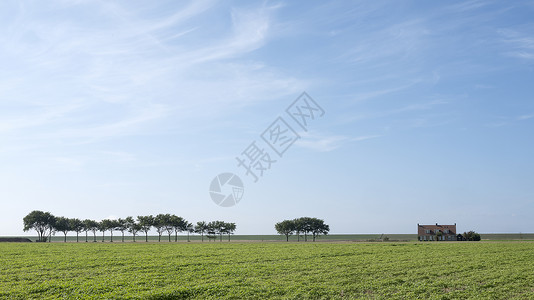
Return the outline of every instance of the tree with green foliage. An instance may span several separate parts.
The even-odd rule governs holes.
[[[186,226],[185,226],[187,233],[187,241],[190,242],[190,234],[195,232],[195,226],[191,223],[187,222]]]
[[[128,230],[128,227],[125,219],[119,218],[118,220],[114,221],[116,226],[115,229],[121,232],[122,236],[122,242],[124,242],[124,232]]]
[[[187,230],[186,226],[188,225],[187,221],[183,218],[175,215],[171,215],[171,217],[170,222],[173,228],[175,235],[175,242],[179,241],[178,240],[178,233],[183,231]]]
[[[113,242],[113,232],[117,226],[118,224],[116,221],[116,220],[105,219],[100,222],[100,229],[103,233],[103,243],[104,241],[104,237],[105,231],[110,231],[110,242]]]
[[[286,236],[286,240],[288,243],[289,239],[289,236],[293,234],[295,232],[296,228],[294,220],[285,220],[275,224],[275,229],[278,233]]]
[[[468,241],[480,241],[481,239],[481,238],[480,234],[479,234],[474,231],[468,231],[463,233],[464,238]]]
[[[145,234],[145,241],[148,242],[148,233],[151,229],[153,227],[154,221],[154,217],[151,215],[147,216],[138,216],[137,219],[139,225],[141,229]]]
[[[99,223],[96,221],[88,219],[87,219],[83,221],[85,230],[86,230],[86,243],[87,241],[87,231],[91,231],[92,232],[94,237],[94,241],[92,242],[96,242],[96,233],[99,229]]]
[[[311,232],[313,236],[313,240],[315,243],[317,237],[320,235],[326,235],[328,234],[330,229],[328,225],[324,223],[324,220],[316,218],[311,218],[309,219]]]
[[[228,240],[230,243],[230,239],[231,235],[233,235],[236,229],[236,224],[234,223],[226,223],[225,226],[225,232],[228,236]]]
[[[304,232],[305,228],[305,225],[302,220],[297,218],[292,220],[294,228],[294,231],[297,237],[297,241],[300,242],[300,234]]]
[[[202,242],[204,239],[204,234],[215,241],[218,234],[221,243],[223,239],[223,235],[228,235],[228,241],[231,241],[231,235],[236,231],[236,224],[218,220],[210,222],[200,221],[194,225],[188,222],[183,218],[172,214],[159,214],[156,216],[138,216],[136,220],[130,216],[124,219],[120,218],[116,220],[109,219],[105,219],[99,222],[88,219],[82,220],[75,218],[55,217],[48,212],[37,211],[33,211],[23,219],[25,232],[31,229],[36,229],[39,237],[38,241],[43,241],[49,240],[52,234],[56,232],[62,232],[64,235],[64,242],[67,242],[67,238],[68,232],[72,231],[76,232],[76,242],[79,242],[79,234],[85,231],[85,241],[88,242],[88,232],[93,231],[94,242],[97,242],[97,231],[102,231],[102,242],[105,242],[105,235],[106,231],[110,231],[110,242],[113,242],[113,231],[120,231],[122,236],[122,242],[125,242],[125,232],[130,232],[133,236],[133,241],[136,242],[136,235],[142,230],[145,234],[145,241],[148,242],[148,233],[154,227],[158,233],[158,241],[161,241],[161,236],[166,231],[168,235],[168,241],[171,242],[171,237],[174,233],[174,241],[178,243],[178,233],[187,231],[187,241],[191,242],[190,233],[200,233]]]
[[[47,238],[47,235],[51,235],[56,218],[50,213],[36,210],[34,210],[24,217],[23,220],[24,227],[23,229],[25,232],[33,229],[37,232],[38,236],[38,242],[45,242]]]
[[[161,237],[164,231],[166,230],[167,226],[166,216],[163,214],[159,214],[154,217],[154,219],[153,226],[158,234],[158,241],[161,242]]]
[[[136,222],[135,221],[132,216],[129,216],[125,218],[125,224],[128,231],[128,232],[132,233],[133,237],[133,242],[136,242],[136,236],[138,232],[142,229],[140,225]]]
[[[302,217],[291,220],[286,220],[279,222],[275,224],[275,229],[278,233],[286,236],[286,241],[289,241],[289,236],[295,233],[297,236],[297,241],[300,241],[300,234],[304,233],[305,237],[305,241],[307,241],[307,236],[311,233],[314,243],[319,235],[327,235],[330,229],[329,225],[325,224],[323,220],[316,218],[306,217]]]
[[[88,227],[88,221],[90,220],[86,219],[82,221],[83,227],[83,231],[85,234],[85,238],[86,236],[85,242],[88,242],[88,232],[92,230],[90,229],[92,228]]]
[[[57,217],[54,225],[54,229],[58,232],[62,232],[64,235],[64,242],[68,241],[66,239],[66,238],[69,231],[71,231],[70,222],[68,218],[62,217]]]
[[[216,230],[217,230],[214,222],[213,221],[206,223],[206,236],[208,239],[208,241],[212,241],[210,240],[216,241]]]
[[[107,228],[103,222],[103,221],[102,219],[99,223],[98,221],[98,229],[101,233],[102,231],[102,242],[105,242],[105,231],[107,231]]]
[[[204,235],[208,230],[208,224],[204,221],[198,221],[195,227],[195,232],[201,234],[201,239],[203,243],[203,239]]]
[[[168,242],[171,242],[171,236],[174,231],[174,226],[173,221],[174,215],[168,214],[162,214],[161,217],[161,221],[164,227],[164,230],[167,232],[168,236]]]
[[[70,230],[76,232],[76,242],[79,242],[79,233],[80,233],[84,230],[84,226],[83,222],[79,219],[75,218],[70,218],[69,220],[68,218],[69,224],[69,226]]]
[[[313,222],[314,222],[313,218],[307,217],[302,217],[298,219],[302,224],[302,229],[304,233],[305,241],[306,243],[307,241],[307,237],[313,230]]]
[[[208,229],[210,235],[219,235],[221,243],[222,241],[222,236],[225,232],[225,227],[226,223],[222,221],[211,221],[213,222],[209,222],[207,226],[208,226],[209,230]]]

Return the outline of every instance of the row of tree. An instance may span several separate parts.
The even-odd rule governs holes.
[[[132,233],[134,243],[137,235],[142,231],[145,235],[145,241],[148,242],[148,233],[154,228],[158,234],[158,241],[160,241],[163,234],[168,233],[168,242],[171,242],[171,237],[174,233],[174,242],[178,241],[178,233],[183,232],[187,232],[188,241],[190,241],[190,233],[199,233],[203,242],[205,234],[210,240],[215,239],[218,234],[221,242],[224,234],[228,234],[228,241],[236,229],[236,224],[222,221],[214,221],[210,222],[200,221],[195,225],[178,216],[170,214],[163,214],[143,216],[139,216],[135,219],[130,216],[123,219],[121,218],[115,220],[109,219],[98,221],[88,219],[82,220],[75,218],[56,217],[49,212],[37,211],[36,209],[23,218],[24,227],[24,231],[35,230],[38,235],[38,241],[43,242],[50,241],[52,235],[58,232],[64,233],[64,241],[66,242],[68,232],[76,232],[76,241],[79,242],[79,233],[85,233],[85,241],[88,242],[88,233],[92,231],[94,242],[98,241],[96,235],[99,230],[102,234],[102,242],[104,242],[105,234],[108,230],[110,233],[110,241],[113,242],[113,232],[120,231],[122,234],[122,243],[124,239],[125,232]]]
[[[305,235],[304,236],[304,240],[307,241],[308,235],[312,235],[314,242],[317,236],[321,235],[326,235],[330,230],[329,225],[325,224],[323,220],[316,218],[306,217],[302,217],[291,220],[286,220],[279,222],[275,224],[275,228],[278,233],[286,236],[286,241],[289,241],[289,236],[295,234],[297,235],[297,241],[300,241],[301,234]]]

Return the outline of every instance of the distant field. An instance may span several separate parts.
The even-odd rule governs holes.
[[[319,243],[122,243],[0,243],[0,298],[27,299],[88,299],[92,298],[167,299],[255,299],[274,298],[297,299],[340,298],[433,298],[440,299],[491,298],[506,299],[511,298],[534,299],[534,242],[515,242],[459,242]]]
[[[331,234],[333,235],[321,236],[316,241],[376,241],[387,237],[391,241],[417,241],[417,234]],[[534,233],[508,233],[506,234],[481,234],[483,240],[534,240]],[[231,241],[262,241],[266,242],[273,241],[281,241],[285,242],[285,236],[277,235],[231,235]],[[61,235],[52,236],[52,242],[62,242],[65,238]],[[114,242],[121,242],[122,237],[119,233],[115,232],[113,238]],[[201,240],[201,237],[197,235],[191,235],[190,240],[195,242]],[[187,242],[187,236],[179,235],[178,242]],[[150,242],[158,242],[158,236],[148,236]],[[67,241],[72,242],[76,242],[76,236],[68,235]],[[145,242],[145,235],[136,237],[137,242]],[[79,236],[79,242],[85,242],[85,234]],[[133,242],[132,237],[127,235],[124,240],[128,242]],[[110,242],[110,235],[106,232],[105,241]],[[97,234],[97,241],[102,242],[102,236]],[[291,236],[289,241],[297,241],[296,236]],[[162,241],[168,241],[168,236],[162,236]],[[93,242],[93,236],[89,235],[88,240]],[[223,241],[228,241],[228,237],[223,235]],[[35,241],[36,237],[28,236],[31,240]],[[207,243],[208,240],[205,236],[204,239]],[[170,239],[174,242],[174,236]]]

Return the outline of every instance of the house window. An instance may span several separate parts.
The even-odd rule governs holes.
[[[431,232],[431,230],[427,229],[425,231],[426,234],[430,234]]]
[[[451,232],[447,229],[445,229],[444,232],[446,234],[447,234]]]

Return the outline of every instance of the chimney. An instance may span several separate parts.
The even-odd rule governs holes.
[[[436,226],[438,226],[438,223],[436,223]]]

